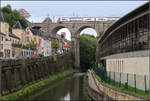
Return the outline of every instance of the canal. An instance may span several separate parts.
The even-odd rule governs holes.
[[[35,92],[34,93],[27,96],[19,100],[25,100],[23,101],[30,100],[40,101],[57,100],[67,100],[65,101],[72,100],[81,100],[82,98],[82,89],[83,79],[84,73],[74,73],[73,75],[62,80],[58,81],[55,83],[48,85],[44,87],[40,90]]]

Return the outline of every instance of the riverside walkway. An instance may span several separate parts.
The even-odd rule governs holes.
[[[148,99],[142,96],[140,96],[127,92],[118,90],[111,87],[105,84],[98,80],[98,79],[95,73],[93,72],[95,71],[90,70],[89,69],[87,73],[88,79],[88,93],[91,98],[95,100],[138,100],[147,101]]]

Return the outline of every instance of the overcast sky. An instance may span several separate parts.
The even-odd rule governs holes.
[[[76,16],[84,16],[101,17],[99,16],[108,17],[121,17],[139,6],[147,2],[146,0],[144,1],[3,1],[1,2],[1,6],[6,6],[4,5],[10,4],[12,7],[12,9],[18,9],[23,8],[27,10],[31,15],[32,16],[28,19],[31,21],[35,22],[39,22],[43,21],[45,17],[49,16],[53,21],[57,21],[57,18],[60,17],[64,16],[66,17],[75,15]],[[91,33],[96,36],[96,32],[94,30],[88,29],[88,30],[81,32],[90,33]],[[66,31],[66,29],[65,29],[61,31]],[[67,33],[69,34],[69,30]],[[59,33],[61,32],[60,30]],[[68,39],[68,34],[67,37]]]

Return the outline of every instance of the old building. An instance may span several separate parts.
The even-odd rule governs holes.
[[[66,39],[63,39],[63,50],[68,52],[70,50],[71,46],[71,42]]]
[[[26,32],[24,28],[22,26],[18,20],[17,22],[12,28],[12,33],[16,36],[20,38],[20,42],[21,44],[25,44],[26,42]]]
[[[40,54],[42,54],[43,50],[42,47],[42,43],[43,37],[42,36],[42,32],[41,32],[39,27],[32,27],[34,28],[29,28],[30,32],[30,34],[31,32],[33,36],[29,37],[30,39],[28,40],[32,41],[31,40],[35,42],[37,46],[37,52],[35,53]]]
[[[0,53],[0,57],[12,57],[12,50],[11,41],[9,39],[9,24],[6,22],[2,12],[0,12],[0,48],[1,46]]]
[[[13,45],[13,43],[20,43],[20,38],[14,34],[13,33],[9,33],[8,41],[9,39]]]
[[[6,35],[5,34],[0,32],[0,57],[3,57],[3,52],[4,54],[3,50],[3,46],[6,39]]]

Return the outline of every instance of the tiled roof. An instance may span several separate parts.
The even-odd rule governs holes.
[[[22,29],[22,26],[18,20],[17,23],[14,25],[13,26],[14,29]]]
[[[0,32],[1,35],[6,35],[4,33]]]
[[[4,16],[2,11],[0,11],[0,22],[4,22],[5,20]]]
[[[41,31],[40,31],[36,29],[30,28],[31,32],[35,35],[37,35],[42,36],[42,35]]]
[[[21,39],[14,34],[10,33],[9,32],[9,36],[15,38],[19,39],[19,40]]]

